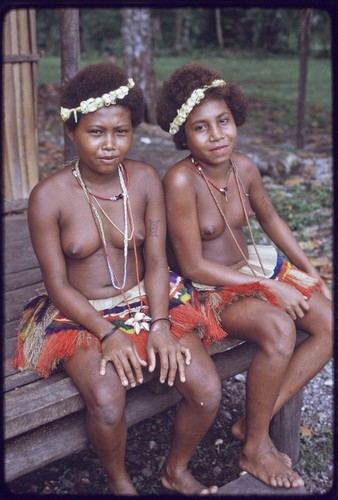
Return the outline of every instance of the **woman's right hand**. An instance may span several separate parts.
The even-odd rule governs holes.
[[[294,321],[303,318],[305,314],[309,311],[310,307],[305,296],[290,284],[280,281],[266,279],[266,280],[260,282],[270,288],[273,293],[277,296],[277,298],[281,304],[284,311],[288,313]]]
[[[135,387],[137,383],[143,383],[143,378],[142,367],[147,366],[147,362],[141,359],[137,351],[136,346],[129,336],[120,330],[116,330],[113,335],[104,340],[102,344],[102,357],[100,365],[100,375],[105,375],[107,364],[111,361],[120,379],[123,386],[128,386]]]

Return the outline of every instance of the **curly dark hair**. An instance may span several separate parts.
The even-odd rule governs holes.
[[[164,81],[163,85],[158,97],[156,114],[158,123],[164,131],[169,131],[170,124],[176,116],[177,112],[190,96],[195,89],[203,87],[210,84],[214,79],[223,79],[218,71],[205,63],[198,62],[194,62],[185,65],[174,71],[168,79]],[[211,88],[206,90],[205,98],[210,97],[224,99],[230,110],[237,126],[242,125],[246,119],[248,103],[247,99],[236,82],[227,81],[225,86]],[[177,149],[182,150],[187,149],[184,124],[173,137]]]
[[[102,96],[104,94],[117,89],[128,82],[128,77],[125,71],[113,63],[98,63],[86,67],[81,70],[64,85],[61,94],[61,106],[67,108],[75,108],[79,106],[80,102],[88,99]],[[132,126],[136,128],[142,121],[144,112],[145,104],[143,92],[136,84],[123,99],[117,101],[118,104],[124,106],[130,110]],[[78,121],[76,124],[73,113],[65,123],[68,130],[74,130],[82,114],[78,111]]]

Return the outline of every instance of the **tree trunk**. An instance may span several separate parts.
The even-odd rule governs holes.
[[[216,29],[218,45],[221,50],[224,48],[224,43],[222,27],[221,18],[221,11],[218,7],[217,9],[216,7],[215,12]]]
[[[122,33],[123,55],[123,65],[129,76],[133,78],[143,91],[145,97],[146,107],[146,113],[145,120],[150,123],[156,124],[155,94],[155,79],[153,67],[153,60],[151,22],[151,18],[150,9],[128,8],[122,9]]]
[[[311,21],[313,13],[313,9],[307,9],[302,14],[299,50],[300,52],[300,67],[299,74],[298,97],[297,122],[296,141],[297,148],[303,148],[304,146],[305,113],[306,103],[306,95],[307,73],[308,61],[310,42],[310,35]]]
[[[183,42],[182,43],[183,35],[183,10],[179,8],[177,10],[176,8],[175,25],[176,34],[175,41],[175,52],[176,54],[180,54],[182,52],[182,48]]]
[[[63,85],[79,71],[80,63],[80,46],[79,23],[79,9],[60,9],[60,28],[61,50],[61,84]],[[64,135],[64,160],[69,161],[77,154],[73,143],[65,132]]]

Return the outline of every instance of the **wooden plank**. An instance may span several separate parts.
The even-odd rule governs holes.
[[[6,200],[4,201],[2,209],[3,209],[3,214],[9,214],[18,213],[22,212],[26,210],[28,206],[28,198],[22,198],[24,199],[10,200]]]
[[[23,245],[18,248],[11,247],[9,255],[4,254],[4,267],[3,271],[5,275],[22,271],[33,268],[38,267],[38,262],[35,254],[27,249],[27,245]]]
[[[11,364],[13,356],[14,356],[16,347],[16,339],[17,338],[13,337],[5,340],[4,347],[3,355],[4,359],[4,370],[6,375],[12,372]]]
[[[38,374],[29,370],[22,371],[22,372],[13,369],[7,371],[3,383],[3,389],[4,393],[21,387],[28,384],[41,378]]]
[[[84,407],[83,401],[77,390],[70,379],[61,372],[53,375],[47,379],[41,379],[35,380],[27,385],[19,387],[5,393],[4,399],[5,415],[5,435],[6,439],[29,431],[63,416],[67,414],[75,412]],[[220,357],[216,364],[230,368],[233,372],[232,363],[228,363],[226,356],[226,363]],[[223,368],[223,376],[227,376],[227,369]],[[145,379],[150,380],[149,375],[145,371]],[[221,343],[219,349],[226,348]],[[150,378],[155,378],[157,374],[153,374]]]
[[[29,231],[27,221],[27,213],[25,210],[23,213],[12,215],[7,216],[3,218],[4,237],[5,243],[8,241],[14,244],[23,239],[29,237]],[[14,201],[9,203],[12,207],[16,205]]]
[[[23,436],[6,441],[4,448],[4,465],[5,481],[7,482],[40,468],[50,463],[82,450],[88,445],[85,420],[86,421],[85,411],[77,414],[68,416],[62,419],[40,428]]]
[[[31,262],[29,268],[22,271],[12,273],[8,274],[4,277],[4,286],[3,291],[6,292],[17,290],[17,289],[27,285],[36,285],[37,288],[41,288],[43,285],[43,281],[41,271],[39,266],[34,267],[34,262]]]
[[[41,288],[40,283],[29,285],[16,290],[9,291],[4,294],[5,309],[4,314],[6,323],[11,321],[16,320],[21,317],[23,309],[28,300],[28,299],[32,298],[38,294]]]
[[[8,440],[5,444],[5,473],[6,481],[10,481],[54,461],[80,451],[88,445],[88,439],[86,434],[85,411],[65,417],[22,436]],[[128,391],[125,412],[128,428],[143,420],[170,408],[180,400],[180,395],[173,389],[167,393],[155,396],[148,391],[145,386],[140,386]]]
[[[84,408],[84,401],[76,388],[68,377],[58,380],[56,375],[46,380],[38,380],[29,385],[10,392],[6,393],[4,399],[4,406],[6,418],[5,422],[4,431],[5,440],[36,428],[42,425],[59,419],[66,415],[80,410]]]
[[[245,473],[235,480],[228,483],[218,489],[217,495],[222,496],[233,496],[231,495],[240,496],[264,496],[305,495],[307,493],[304,487],[292,488],[275,488],[269,486],[257,479],[249,473]]]

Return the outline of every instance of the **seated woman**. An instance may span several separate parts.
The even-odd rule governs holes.
[[[192,309],[188,292],[179,276],[169,271],[165,252],[166,220],[162,185],[158,173],[148,164],[126,158],[133,140],[133,129],[142,121],[144,105],[142,92],[122,69],[110,63],[88,66],[68,82],[63,90],[61,114],[67,133],[76,146],[78,158],[37,185],[32,191],[29,202],[28,217],[32,243],[40,264],[47,293],[32,299],[25,309],[18,337],[18,345],[14,366],[21,369],[33,369],[46,378],[60,362],[78,388],[87,406],[88,436],[107,474],[110,490],[117,495],[135,495],[136,491],[125,468],[125,455],[127,428],[124,413],[126,389],[144,381],[142,367],[154,371],[157,357],[160,365],[160,381],[176,387],[183,397],[178,409],[172,445],[166,463],[165,486],[186,494],[208,494],[216,492],[217,486],[204,487],[188,472],[188,464],[198,444],[215,418],[221,397],[221,385],[215,368],[193,328],[205,328],[205,318]]]
[[[194,303],[214,324],[213,335],[204,342],[209,343],[226,335],[256,343],[259,348],[247,372],[247,390],[246,415],[232,426],[233,434],[244,442],[239,461],[241,467],[269,485],[277,487],[295,487],[303,485],[303,481],[291,467],[291,460],[275,448],[269,436],[269,421],[291,398],[323,368],[332,355],[332,308],[330,293],[313,266],[300,247],[288,226],[278,215],[270,200],[257,167],[248,156],[236,150],[237,127],[246,120],[247,100],[236,83],[225,81],[215,69],[200,63],[192,63],[177,69],[164,83],[158,99],[157,115],[160,126],[172,134],[177,148],[190,153],[170,169],[163,180],[170,240],[177,263],[177,270],[191,281]],[[251,217],[256,218],[266,235],[276,245],[256,246],[250,226]],[[295,349],[296,328],[307,332],[308,338]],[[251,237],[249,245],[244,230],[245,225]],[[278,255],[275,246],[286,256],[289,261]]]

